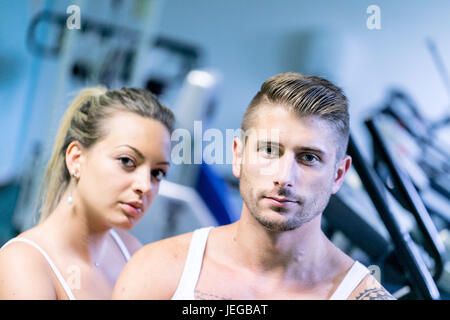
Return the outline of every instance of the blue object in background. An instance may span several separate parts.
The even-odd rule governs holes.
[[[14,182],[0,186],[0,243],[0,247],[9,240],[17,235],[17,233],[12,223],[12,217],[14,213],[14,209],[19,195],[20,187],[18,183]]]
[[[230,200],[231,194],[229,188],[225,180],[214,171],[211,167],[204,163],[200,167],[198,180],[197,182],[196,189],[220,225],[228,224],[234,222],[232,217],[236,216],[232,212],[233,208]]]

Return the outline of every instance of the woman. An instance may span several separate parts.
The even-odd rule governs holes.
[[[159,184],[169,168],[170,148],[170,135],[174,119],[172,112],[147,91],[127,88],[109,91],[98,88],[83,90],[72,103],[63,118],[46,172],[41,200],[41,215],[39,224],[5,244],[0,252],[0,299],[110,299],[116,280],[129,257],[142,246],[138,240],[125,231],[131,229],[147,210],[158,192]]]

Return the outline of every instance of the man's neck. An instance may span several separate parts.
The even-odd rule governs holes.
[[[298,280],[305,279],[305,282],[315,282],[314,279],[323,279],[323,274],[328,272],[327,268],[324,262],[327,259],[334,258],[328,255],[332,252],[330,242],[323,233],[321,229],[321,215],[298,228],[290,231],[282,231],[278,232],[269,230],[253,218],[250,213],[242,212],[241,218],[234,226],[233,234],[234,252],[239,263],[244,267],[248,268],[254,272],[264,274],[273,274],[283,278],[294,278]]]

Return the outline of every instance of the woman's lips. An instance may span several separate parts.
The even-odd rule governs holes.
[[[142,209],[140,208],[138,208],[130,204],[126,203],[120,203],[120,205],[125,212],[130,215],[135,217],[141,215],[142,213]]]

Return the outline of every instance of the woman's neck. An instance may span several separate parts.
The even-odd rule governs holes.
[[[62,247],[80,258],[87,263],[94,264],[101,259],[102,253],[106,244],[107,237],[110,230],[102,221],[97,221],[85,210],[80,202],[73,198],[73,203],[69,203],[65,200],[69,196],[65,194],[60,202],[55,209],[43,223],[43,227],[53,234]]]

